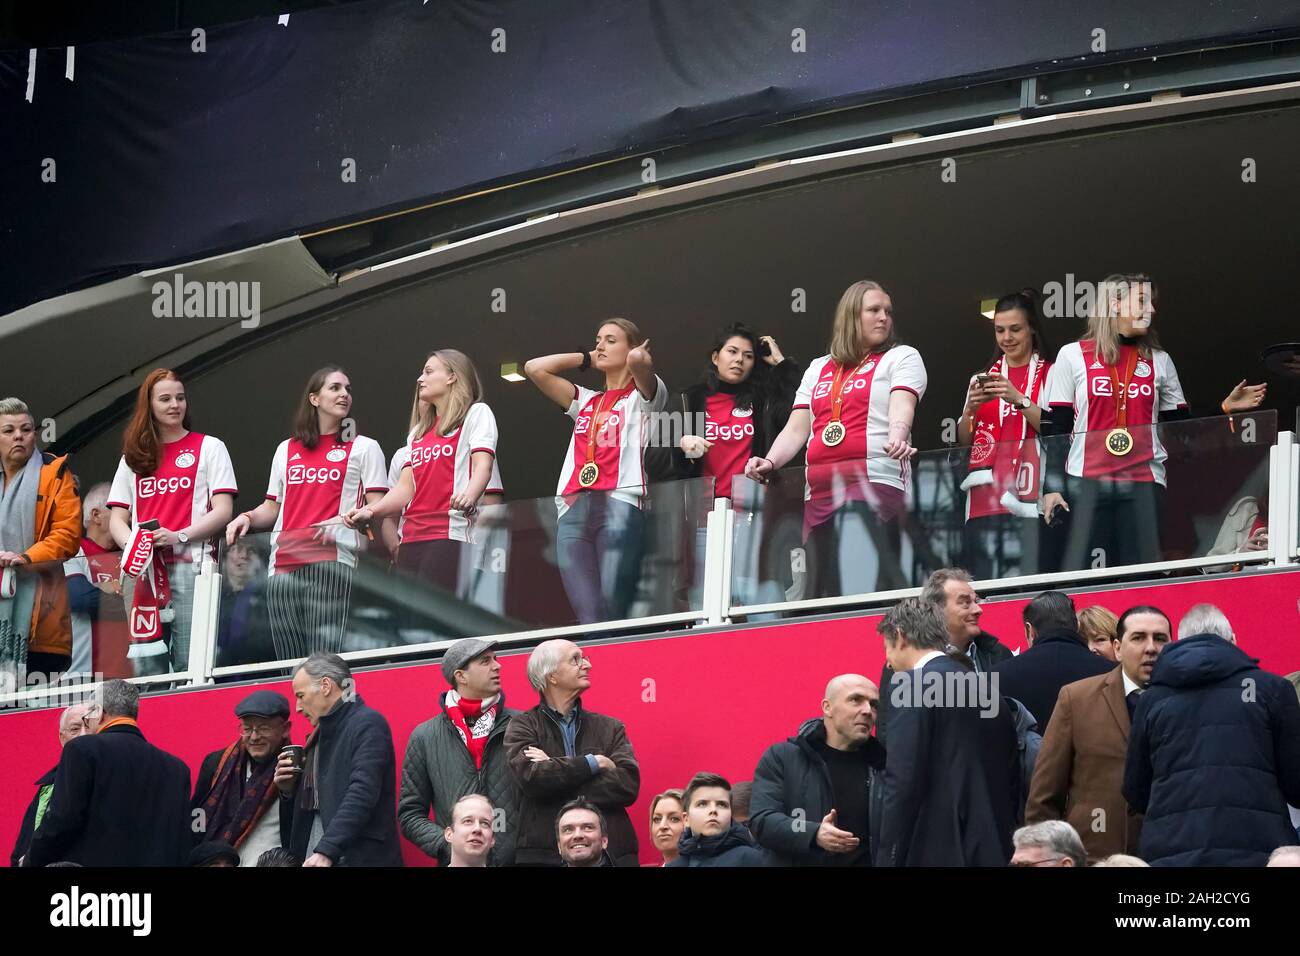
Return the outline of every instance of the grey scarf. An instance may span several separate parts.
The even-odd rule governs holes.
[[[16,474],[0,492],[0,551],[10,551],[22,554],[35,543],[35,515],[43,459],[40,451],[36,448],[23,469]]]

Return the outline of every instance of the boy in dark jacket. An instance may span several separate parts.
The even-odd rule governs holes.
[[[687,826],[679,841],[679,855],[666,866],[673,867],[705,866],[710,867],[748,867],[773,865],[766,853],[756,845],[746,826],[732,820],[730,783],[718,774],[703,772],[695,775],[685,791],[684,802],[687,813]]]

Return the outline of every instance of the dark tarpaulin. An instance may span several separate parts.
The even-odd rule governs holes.
[[[951,85],[952,80],[1079,64],[1092,55],[1093,29],[1105,29],[1109,59],[1212,40],[1293,32],[1300,22],[1297,0],[1199,3],[1191,17],[1185,0],[1097,0],[1061,6],[1010,0],[742,0],[514,0],[379,0],[291,15],[287,26],[269,18],[211,28],[201,54],[187,32],[78,47],[69,83],[64,48],[38,50],[31,103],[27,102],[28,52],[0,54],[0,279],[0,313],[114,277],[210,255],[504,181],[879,97],[889,91]],[[54,159],[56,182],[41,182],[44,159]],[[343,160],[356,160],[356,182],[343,182]],[[495,30],[504,30],[505,52],[493,52]],[[807,52],[794,51],[801,30]]]

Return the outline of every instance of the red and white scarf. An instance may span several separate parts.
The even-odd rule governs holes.
[[[479,700],[463,698],[454,690],[448,690],[445,700],[445,711],[469,751],[477,769],[481,769],[487,739],[494,726],[501,695]]]
[[[995,482],[993,468],[1001,442],[1018,442],[1015,455],[1016,462],[1033,460],[1037,477],[1039,456],[1036,436],[1030,434],[1027,418],[1021,410],[1019,436],[1003,434],[1005,419],[1016,409],[1011,403],[999,397],[996,401],[986,401],[979,407],[972,426],[972,442],[969,463],[969,473],[960,486],[965,491]],[[1031,487],[1022,492],[1014,484],[1003,493],[999,501],[1009,512],[1020,517],[1037,517],[1038,481],[1034,480]],[[1024,394],[1033,402],[1037,403],[1041,390],[1040,371],[1041,365],[1038,353],[1032,352],[1030,359]],[[1004,354],[988,371],[1009,380],[1007,361]]]
[[[166,568],[153,546],[152,532],[137,526],[126,543],[121,560],[122,575],[136,580],[128,622],[131,644],[147,644],[161,639],[163,609],[171,600],[170,582]]]

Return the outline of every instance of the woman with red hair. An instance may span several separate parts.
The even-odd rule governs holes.
[[[216,556],[204,543],[218,536],[230,522],[237,485],[231,459],[222,440],[193,431],[184,385],[174,371],[160,368],[150,372],[138,390],[134,413],[124,432],[122,456],[106,503],[111,508],[110,530],[117,544],[125,550],[133,538],[149,537],[157,572],[150,581],[158,613],[153,621],[152,607],[135,600],[140,586],[128,587],[124,597],[130,606],[132,642],[128,655],[138,676],[188,670],[193,584],[205,553]]]

